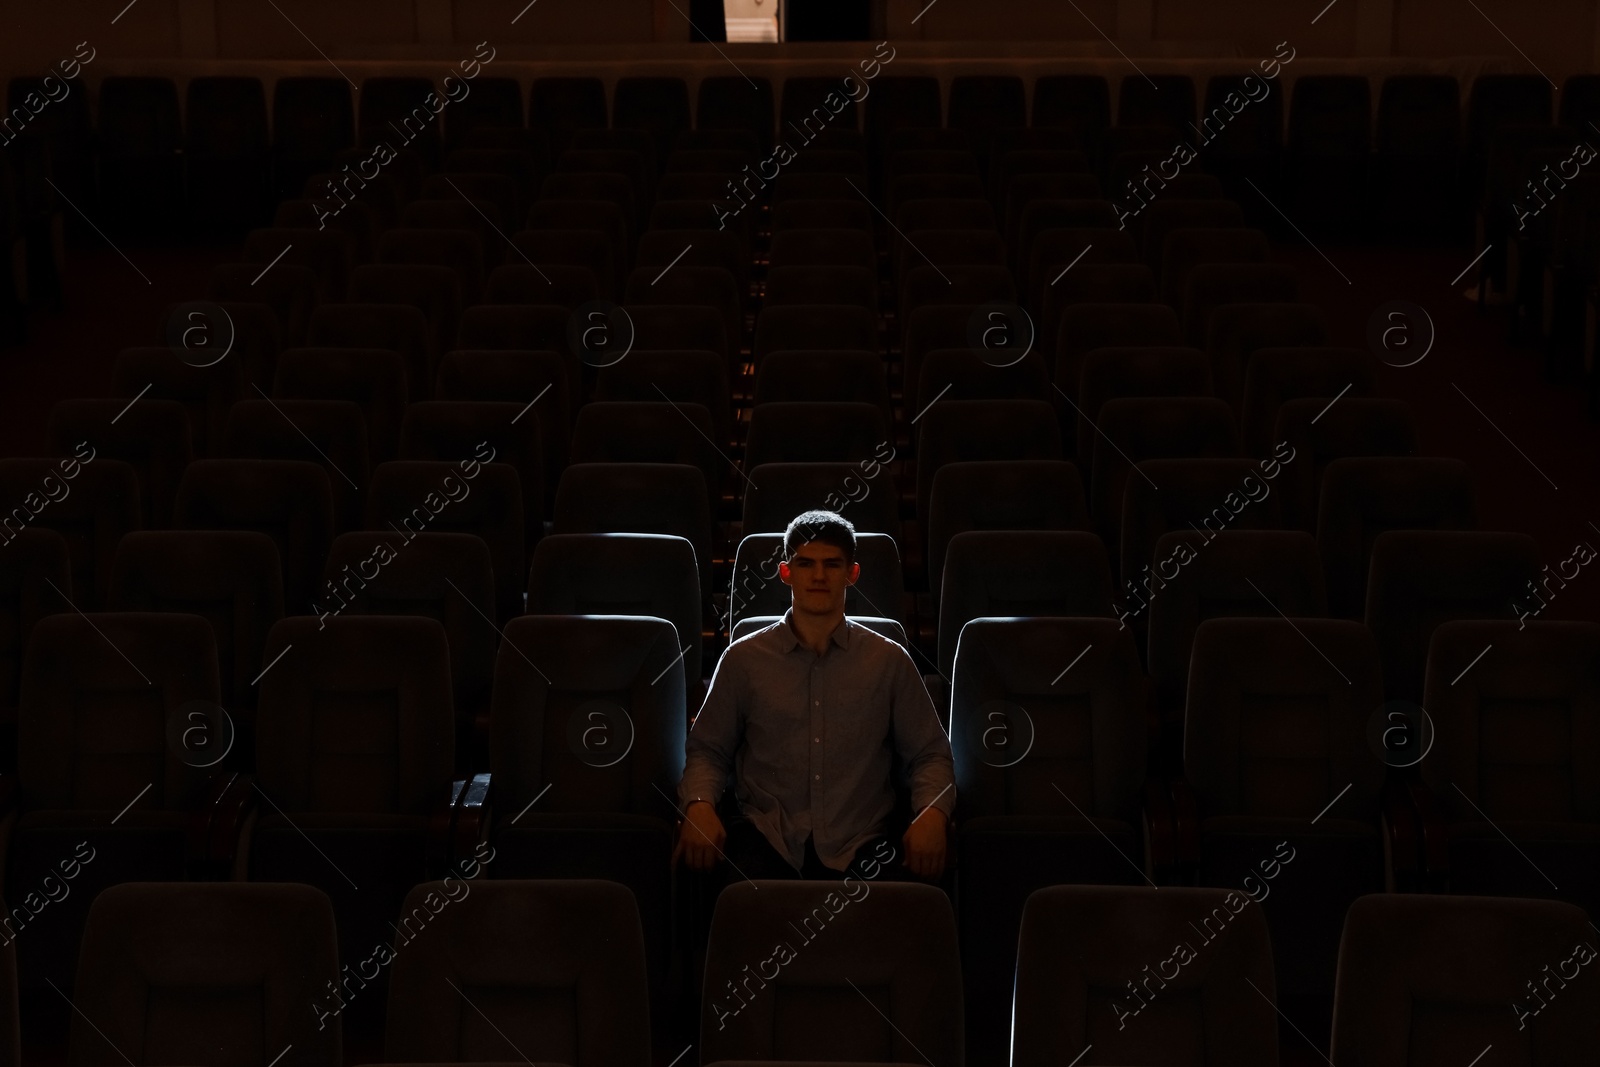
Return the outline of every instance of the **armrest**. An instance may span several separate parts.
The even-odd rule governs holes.
[[[473,855],[478,844],[486,838],[491,809],[490,802],[492,775],[485,773],[452,784],[458,798],[454,807],[448,860],[458,863]]]
[[[1198,871],[1201,859],[1200,826],[1201,816],[1200,803],[1192,787],[1185,778],[1179,777],[1172,780],[1169,787],[1172,803],[1175,850],[1177,861],[1177,873],[1183,884],[1191,884]]]
[[[1424,883],[1429,891],[1444,892],[1449,880],[1449,849],[1444,820],[1437,800],[1429,789],[1419,781],[1406,782],[1407,791],[1418,822]]]
[[[256,804],[252,776],[222,771],[207,778],[202,802],[190,813],[187,846],[187,864],[193,876],[209,880],[230,878],[237,854],[241,833]]]
[[[1395,776],[1386,781],[1380,797],[1382,822],[1390,864],[1394,879],[1394,890],[1403,892],[1418,890],[1422,877],[1420,842],[1420,820],[1403,783]]]
[[[456,806],[466,790],[467,780],[456,780],[451,782],[445,796],[439,798],[429,816],[426,831],[425,862],[430,877],[443,877],[444,869],[450,858]]]
[[[1143,816],[1145,837],[1152,873],[1159,882],[1170,884],[1174,879],[1178,863],[1176,833],[1172,800],[1167,784],[1152,777],[1145,782]]]

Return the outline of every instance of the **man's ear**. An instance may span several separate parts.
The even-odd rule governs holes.
[[[852,585],[856,584],[859,578],[860,572],[860,564],[852,562],[849,574],[848,583]]]
[[[787,561],[780,561],[778,565],[778,574],[781,581],[785,584],[792,584],[790,568]]]

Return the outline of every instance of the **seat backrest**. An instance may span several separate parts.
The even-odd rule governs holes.
[[[18,710],[18,784],[30,809],[116,811],[131,803],[138,810],[176,811],[197,802],[204,772],[187,764],[170,740],[173,724],[183,722],[188,711],[213,709],[220,697],[214,636],[205,619],[184,613],[51,614],[36,623],[24,658]]]
[[[509,622],[497,661],[491,718],[491,765],[499,801],[519,811],[543,794],[540,810],[550,813],[623,813],[672,820],[677,817],[672,799],[682,773],[687,722],[684,660],[674,627],[663,618],[612,615],[524,615]]]
[[[1124,489],[1128,479],[1142,476],[1133,465],[1149,459],[1192,458],[1233,458],[1239,454],[1234,419],[1226,404],[1214,398],[1186,397],[1122,398],[1105,401],[1096,420],[1097,431],[1090,463],[1090,509],[1109,549],[1119,548]]]
[[[742,534],[783,532],[796,516],[811,509],[834,510],[848,519],[858,532],[883,533],[899,540],[901,533],[898,498],[891,477],[880,477],[888,472],[882,463],[819,462],[815,463],[769,463],[749,470],[750,480],[744,495],[741,530]]]
[[[1217,618],[1323,618],[1328,612],[1322,569],[1313,538],[1303,532],[1226,529],[1219,533],[1184,529],[1165,534],[1155,544],[1153,563],[1142,568],[1131,589],[1125,585],[1118,617],[1143,615],[1149,624],[1148,668],[1159,699],[1169,710],[1182,706],[1195,632],[1205,621]]]
[[[709,598],[714,534],[704,475],[700,469],[686,464],[655,463],[575,463],[565,469],[557,489],[551,533],[644,533],[671,534],[687,539],[694,548],[702,597]]]
[[[1160,537],[1173,530],[1194,529],[1215,533],[1224,529],[1271,530],[1281,527],[1280,495],[1272,483],[1284,465],[1244,459],[1153,459],[1138,464],[1143,477],[1131,477],[1124,488],[1121,520],[1119,557],[1123,582],[1137,581],[1155,562],[1155,546]]]
[[[1336,617],[1358,619],[1364,611],[1368,564],[1374,539],[1385,531],[1395,529],[1446,530],[1471,530],[1477,527],[1471,471],[1464,462],[1455,459],[1412,457],[1347,457],[1329,462],[1322,479],[1316,534],[1326,572],[1331,606]]]
[[[516,469],[508,463],[492,462],[496,455],[491,444],[471,457],[457,461],[405,460],[383,464],[374,469],[367,503],[365,529],[395,533],[407,540],[423,532],[464,533],[480,537],[488,547],[494,571],[497,601],[502,619],[520,612],[526,549],[543,531],[525,529],[521,479]]]
[[[544,442],[552,437],[536,413],[524,411],[526,403],[479,401],[430,401],[408,405],[400,433],[399,457],[408,460],[457,461],[473,458],[487,444],[497,462],[512,466],[517,472],[521,487],[524,531],[536,530],[542,521],[550,483],[552,491],[559,455],[554,462],[545,456]]]
[[[1286,525],[1315,532],[1322,475],[1330,462],[1344,457],[1367,456],[1410,456],[1418,450],[1417,430],[1409,405],[1397,399],[1345,397],[1330,408],[1323,398],[1291,399],[1280,406],[1273,437],[1276,446],[1287,446],[1296,458],[1285,477],[1284,520]]]
[[[1185,1063],[1203,1067],[1271,1067],[1279,1063],[1273,958],[1265,914],[1240,890],[1058,885],[1034,892],[1023,911],[1016,975],[1012,1047],[1016,1067],[1038,1067],[1067,1061],[1090,1045],[1103,1063]]]
[[[1091,526],[1078,468],[1066,460],[1019,460],[959,461],[943,465],[932,481],[928,514],[928,570],[930,587],[937,598],[945,555],[951,538],[970,530],[1090,530]]]
[[[1600,1042],[1600,983],[1569,979],[1594,958],[1594,932],[1582,908],[1556,901],[1414,894],[1373,894],[1356,900],[1348,911],[1340,944],[1330,1056],[1347,1067],[1373,1067],[1378,1064],[1419,1065],[1476,1054],[1491,1045],[1515,1049],[1530,1067],[1544,1067],[1581,1062]]]
[[[105,604],[116,544],[126,532],[141,528],[141,493],[136,469],[124,462],[99,456],[88,442],[75,446],[73,457],[62,459],[0,459],[0,539],[10,542],[27,528],[53,529],[67,541],[72,573],[71,597],[79,610],[98,610]]]
[[[454,766],[455,730],[448,640],[444,627],[435,619],[418,616],[366,616],[350,614],[332,618],[293,617],[282,620],[269,632],[264,658],[257,715],[257,780],[275,805],[283,812],[426,817],[446,799]]]
[[[451,880],[418,884],[408,895],[401,911],[401,926],[389,989],[384,1053],[395,1063],[466,1061],[531,1057],[575,1067],[607,1065],[646,1067],[650,1063],[649,1006],[644,941],[637,905],[627,888],[614,882],[587,880]]]
[[[283,584],[277,547],[267,535],[246,531],[144,531],[127,534],[118,545],[108,608],[119,612],[181,612],[204,617],[213,631],[224,702],[230,707],[253,708],[256,694],[250,683],[259,674],[261,653],[270,628],[283,616]]]
[[[1216,395],[1229,402],[1236,412],[1242,411],[1245,371],[1254,352],[1260,348],[1321,347],[1328,343],[1329,330],[1321,309],[1311,304],[1235,304],[1216,307],[1211,312],[1205,346],[1211,358]]]
[[[1335,798],[1339,803],[1327,811],[1330,821],[1354,820],[1376,825],[1385,766],[1373,758],[1366,735],[1372,715],[1382,703],[1382,672],[1376,644],[1364,626],[1356,622],[1299,617],[1291,625],[1276,614],[1270,618],[1213,618],[1197,626],[1187,676],[1187,706],[1184,729],[1184,775],[1198,793],[1206,817],[1238,816],[1309,820],[1318,817]]]
[[[1423,705],[1433,721],[1436,740],[1422,761],[1422,774],[1449,821],[1480,824],[1486,818],[1497,822],[1600,823],[1600,794],[1597,790],[1597,753],[1591,739],[1600,721],[1600,628],[1594,622],[1528,621],[1453,621],[1435,628],[1430,643]]]
[[[251,530],[269,535],[276,544],[283,569],[285,613],[298,614],[312,611],[311,603],[333,533],[332,496],[327,473],[317,463],[295,460],[198,460],[190,464],[179,487],[174,527],[187,530]]]
[[[1062,458],[1062,436],[1055,412],[1048,403],[1035,400],[949,400],[933,403],[922,415],[918,432],[916,497],[918,516],[927,521],[934,479],[941,467],[950,462],[982,460],[1058,460]]]
[[[149,528],[164,528],[171,524],[174,498],[183,469],[194,457],[188,410],[178,401],[146,398],[136,405],[120,399],[75,399],[58,402],[50,411],[48,432],[55,452],[62,456],[71,456],[86,442],[96,455],[129,463],[139,472],[144,525]]]
[[[1112,578],[1103,545],[1095,534],[1076,531],[1006,531],[972,530],[955,535],[948,543],[942,577],[938,624],[938,655],[940,672],[950,675],[962,627],[973,618],[1009,616],[1112,617]]]
[[[1533,538],[1520,533],[1392,530],[1379,534],[1373,543],[1368,575],[1364,620],[1375,635],[1384,661],[1386,699],[1416,701],[1421,699],[1428,642],[1438,624],[1457,619],[1516,619],[1539,578],[1539,553]]]
[[[74,989],[75,1006],[67,1062],[74,1067],[95,1067],[121,1061],[120,1050],[135,1048],[154,1062],[189,1063],[216,1059],[265,1067],[281,1055],[284,1067],[338,1067],[341,1060],[341,1019],[306,1012],[320,1012],[339,976],[334,912],[326,894],[309,885],[285,884],[133,882],[112,886],[99,894],[90,907]]]
[[[319,592],[318,616],[421,615],[440,622],[449,641],[451,677],[459,716],[486,707],[498,637],[490,623],[496,612],[494,574],[487,545],[480,537],[457,533],[422,532],[409,539],[393,531],[344,533],[332,543]]]
[[[888,447],[889,435],[882,409],[877,405],[859,402],[796,402],[767,402],[752,409],[746,446],[745,461],[748,468],[779,462],[859,462],[882,456]]]
[[[878,1062],[908,1062],[925,1057],[938,1064],[963,1061],[963,1012],[956,926],[949,898],[937,887],[906,883],[875,883],[848,878],[842,888],[811,882],[742,882],[723,890],[712,921],[705,966],[701,1057],[704,1062],[748,1058],[800,1061],[830,1059]],[[747,970],[753,946],[763,946],[767,960]]]
[[[1295,348],[1260,348],[1252,354],[1245,369],[1242,414],[1243,443],[1248,455],[1265,456],[1270,452],[1274,443],[1271,439],[1279,407],[1289,400],[1311,397],[1321,397],[1331,401],[1342,393],[1347,398],[1376,396],[1377,358],[1367,349],[1321,348]]]
[[[640,533],[575,533],[546,536],[534,551],[527,586],[527,612],[536,615],[637,615],[664,619],[673,624],[678,636],[677,647],[684,650],[684,674],[691,685],[701,680],[701,606],[694,547],[682,536]]]
[[[225,447],[220,450],[224,457],[246,460],[287,460],[308,462],[323,467],[331,495],[335,531],[360,529],[371,465],[369,457],[365,419],[359,404],[348,400],[299,400],[262,398],[242,400],[230,406],[225,431]]]
[[[1111,619],[977,618],[963,626],[953,664],[950,727],[957,786],[965,818],[1005,816],[1088,816],[1135,822],[1145,767],[1145,680],[1131,631]]]

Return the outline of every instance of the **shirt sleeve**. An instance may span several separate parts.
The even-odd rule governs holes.
[[[949,818],[953,814],[956,798],[951,747],[922,679],[908,653],[896,645],[897,658],[894,670],[892,698],[893,741],[910,780],[913,818],[929,806],[937,807]]]
[[[726,786],[743,732],[743,711],[744,673],[737,662],[741,657],[730,647],[719,660],[703,704],[687,736],[685,767],[679,786],[680,810],[685,811],[691,802],[702,799],[717,805]]]

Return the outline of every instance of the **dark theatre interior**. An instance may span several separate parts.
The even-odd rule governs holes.
[[[318,1067],[419,1063],[597,1067],[890,1064],[948,1067],[1572,1067],[1600,1065],[1600,701],[1600,225],[1600,7],[1578,0],[70,0],[6,6],[0,39],[0,1067]]]

